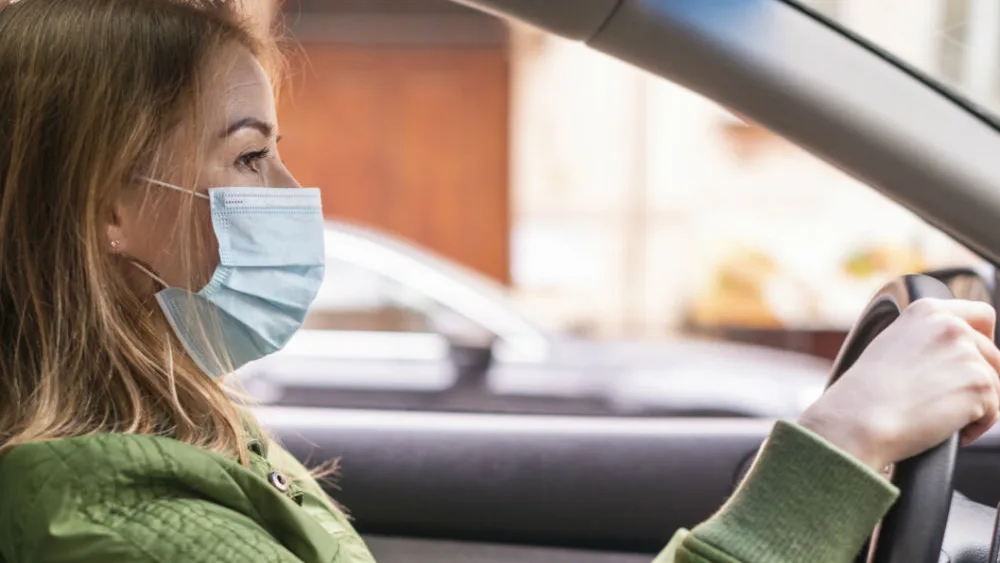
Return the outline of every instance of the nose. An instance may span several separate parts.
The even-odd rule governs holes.
[[[292,174],[287,168],[284,163],[279,160],[277,166],[274,167],[272,176],[269,180],[269,185],[276,187],[287,188],[300,188],[301,186]]]

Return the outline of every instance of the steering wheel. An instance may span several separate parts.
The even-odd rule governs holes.
[[[897,463],[893,473],[893,481],[900,491],[900,497],[875,531],[858,561],[872,563],[938,563],[951,503],[959,438],[957,433],[943,443],[924,453]],[[835,361],[828,387],[836,382],[854,363],[875,337],[899,317],[902,311],[916,300],[923,298],[952,299],[952,293],[941,281],[925,275],[909,275],[901,277],[882,288],[872,300],[848,335]]]

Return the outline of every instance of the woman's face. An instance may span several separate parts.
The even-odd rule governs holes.
[[[190,131],[180,131],[166,142],[162,155],[167,171],[157,180],[202,193],[213,187],[267,187],[294,188],[299,186],[279,158],[277,148],[278,132],[274,97],[268,76],[255,57],[243,47],[233,47],[216,59],[207,71],[208,82],[201,96],[196,129],[201,143],[192,143]],[[112,241],[117,241],[117,252],[149,269],[170,286],[198,289],[207,284],[219,262],[218,245],[211,224],[209,201],[140,180],[138,189],[126,190],[116,208],[116,217],[109,230]],[[136,267],[126,273],[135,288],[148,295],[162,288]],[[187,245],[191,262],[189,271],[181,245]],[[197,185],[185,185],[185,178],[198,177]],[[175,233],[191,233],[187,238],[176,237]]]

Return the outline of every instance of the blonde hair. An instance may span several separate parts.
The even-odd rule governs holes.
[[[279,61],[275,42],[254,32],[233,2],[213,0],[0,0],[0,183],[0,452],[28,442],[103,433],[130,433],[164,436],[247,460],[243,414],[218,384],[204,375],[184,353],[155,303],[131,290],[123,275],[125,260],[111,252],[106,228],[115,203],[126,190],[145,189],[134,181],[139,176],[157,177],[161,145],[181,127],[197,128],[197,104],[209,63],[229,46],[241,44],[269,66]],[[192,239],[175,233],[165,244]],[[179,229],[197,228],[179,220]],[[191,253],[179,243],[179,252]]]

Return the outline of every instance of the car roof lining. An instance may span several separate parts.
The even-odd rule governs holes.
[[[620,0],[607,20],[594,26],[589,46],[699,93],[751,119],[871,186],[994,263],[1000,263],[1000,230],[993,227],[1000,215],[1000,138],[995,121],[955,95],[868,42],[798,5],[778,0]],[[461,0],[467,4],[527,21],[575,40],[587,37],[577,28],[573,34],[562,33],[562,19],[578,7],[576,0],[546,3],[529,0]],[[559,7],[526,14],[526,4]]]

